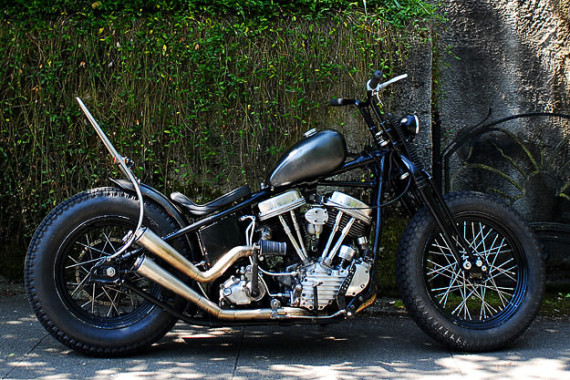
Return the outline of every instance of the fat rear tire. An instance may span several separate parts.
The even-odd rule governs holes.
[[[122,246],[121,238],[130,230],[135,229],[138,216],[138,203],[135,197],[119,189],[111,188],[101,188],[78,194],[60,204],[44,219],[34,234],[27,253],[25,265],[25,284],[29,301],[40,322],[52,336],[67,346],[82,353],[95,356],[121,356],[141,351],[164,336],[176,322],[175,318],[125,287],[112,282],[105,283],[102,274],[93,282],[93,264],[100,258],[111,254]],[[148,200],[145,204],[145,216],[144,225],[160,235],[165,235],[178,227],[175,221],[160,207]],[[186,304],[179,298],[174,297],[159,286],[134,274],[126,274],[127,278],[138,287],[179,310]],[[120,266],[113,266],[107,273],[127,271],[133,263],[127,262]]]
[[[541,305],[544,290],[545,268],[538,242],[533,232],[518,214],[496,198],[483,194],[470,192],[446,195],[445,200],[458,224],[460,231],[479,257],[484,258],[489,267],[486,276],[479,280],[467,278],[452,256],[430,212],[424,208],[412,218],[399,244],[397,263],[397,280],[401,296],[408,313],[422,329],[435,340],[455,350],[476,352],[498,349],[510,343],[524,332],[535,318]]]

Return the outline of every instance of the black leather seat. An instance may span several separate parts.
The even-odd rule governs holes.
[[[251,191],[248,185],[245,185],[203,205],[196,204],[186,196],[179,192],[175,192],[170,195],[170,198],[176,203],[182,206],[190,213],[195,216],[203,216],[214,212],[222,208],[251,194]]]

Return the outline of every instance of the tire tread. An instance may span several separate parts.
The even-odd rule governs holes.
[[[37,294],[36,282],[34,266],[37,256],[41,253],[40,249],[46,234],[53,225],[65,212],[69,211],[84,202],[99,197],[121,197],[136,199],[133,195],[126,193],[117,188],[103,188],[93,189],[74,195],[57,206],[43,220],[32,237],[25,260],[25,286],[28,299],[39,321],[50,334],[63,344],[81,353],[92,356],[98,356],[111,357],[129,355],[143,350],[164,336],[173,326],[176,322],[176,318],[171,317],[169,321],[163,325],[161,329],[150,331],[135,343],[118,347],[102,347],[84,343],[68,335],[52,322],[49,316],[45,311],[41,301]],[[171,224],[172,229],[178,227],[174,220],[159,206],[152,202],[145,201],[145,209],[150,208],[159,213]]]
[[[465,337],[452,331],[443,324],[437,311],[418,296],[418,292],[413,283],[413,269],[416,263],[415,243],[421,236],[432,219],[431,213],[424,207],[413,217],[399,243],[396,272],[397,280],[401,298],[409,314],[419,327],[435,340],[454,350],[474,352],[495,350],[509,344],[521,335],[529,326],[535,318],[540,308],[544,290],[545,272],[539,243],[531,229],[519,214],[510,209],[513,218],[517,218],[514,222],[520,225],[531,242],[530,252],[535,252],[537,256],[534,260],[540,260],[541,264],[536,268],[539,287],[536,291],[537,296],[532,298],[530,307],[531,313],[526,314],[522,321],[511,330],[508,336],[498,334],[492,337],[485,335],[479,338]],[[471,192],[462,192],[445,195],[445,201],[449,204],[465,201],[468,197],[475,202],[486,202],[491,204],[495,207],[504,209],[506,205],[501,199],[486,194]]]

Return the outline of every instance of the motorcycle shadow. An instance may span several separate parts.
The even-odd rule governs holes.
[[[381,318],[360,318],[333,324],[321,325],[275,325],[208,328],[179,324],[160,342],[153,347],[152,351],[172,351],[201,354],[207,356],[235,351],[259,357],[290,357],[322,355],[328,357],[332,354],[355,355],[369,355],[371,350],[378,354],[399,351],[435,352],[449,353],[444,348],[431,340],[407,317],[386,316]]]

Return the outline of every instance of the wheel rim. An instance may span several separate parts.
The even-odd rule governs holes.
[[[66,237],[58,253],[55,272],[57,290],[69,310],[78,318],[90,324],[103,328],[119,328],[134,324],[148,314],[155,306],[136,294],[120,285],[120,280],[126,279],[148,293],[158,297],[160,290],[158,286],[138,275],[127,271],[133,263],[126,262],[119,265],[104,265],[104,258],[113,254],[122,246],[122,239],[134,226],[129,220],[119,217],[106,216],[91,220],[83,224]]]
[[[503,323],[514,315],[526,290],[526,266],[520,253],[520,249],[501,228],[487,220],[465,218],[459,225],[459,229],[475,256],[488,265],[488,269],[481,279],[470,278],[456,261],[440,232],[430,239],[424,257],[424,279],[431,299],[441,312],[456,324],[469,328],[480,329],[492,328]]]

